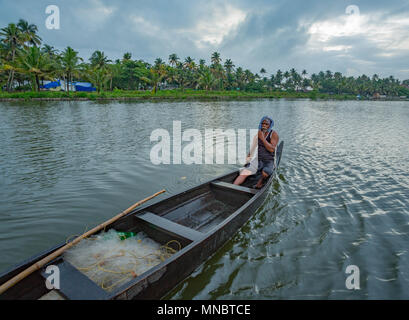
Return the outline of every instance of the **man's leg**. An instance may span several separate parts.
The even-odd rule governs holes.
[[[274,163],[273,161],[268,161],[270,162],[265,163],[262,169],[262,175],[257,184],[257,185],[254,187],[258,189],[262,187],[264,183],[265,180],[272,174]]]
[[[249,170],[243,170],[239,176],[235,179],[234,184],[237,185],[241,185],[251,173]]]
[[[265,179],[267,179],[269,176],[270,175],[263,171],[262,170],[262,175],[255,187],[256,188],[258,189],[262,187]]]

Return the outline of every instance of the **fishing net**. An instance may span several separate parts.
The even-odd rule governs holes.
[[[64,253],[64,259],[73,265],[93,281],[106,291],[110,291],[136,277],[165,260],[182,248],[180,243],[175,240],[170,241],[166,245],[162,245],[149,238],[144,232],[134,233],[120,233],[112,229],[107,232],[103,232],[85,239]]]

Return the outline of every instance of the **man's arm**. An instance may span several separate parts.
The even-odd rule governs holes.
[[[259,137],[260,139],[263,143],[266,148],[269,152],[274,152],[275,149],[279,140],[279,137],[277,133],[275,131],[271,136],[271,142],[269,143],[264,136],[264,135],[260,130],[259,132]]]

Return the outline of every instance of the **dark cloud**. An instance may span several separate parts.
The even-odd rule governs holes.
[[[0,25],[4,26],[8,23],[23,18],[38,25],[40,34],[44,41],[60,49],[71,46],[80,52],[81,56],[87,60],[94,50],[102,50],[113,59],[120,58],[126,52],[131,52],[133,56],[151,62],[157,57],[167,60],[170,53],[177,53],[182,59],[189,55],[197,61],[203,57],[209,63],[212,51],[219,51],[223,59],[230,58],[236,65],[258,72],[262,66],[270,73],[278,69],[285,70],[293,67],[300,71],[305,68],[310,73],[328,69],[352,75],[377,73],[383,76],[393,75],[401,79],[409,78],[407,62],[409,57],[409,17],[409,0],[380,1],[376,0],[342,1],[315,0],[311,1],[258,0],[248,1],[241,0],[231,1],[158,1],[56,0],[52,3],[60,7],[61,15],[61,30],[47,30],[44,23],[46,18],[45,9],[51,2],[42,0],[31,1],[25,0],[16,1],[0,0]],[[319,33],[311,34],[311,27],[332,23],[339,26],[346,14],[345,10],[348,5],[358,5],[361,14],[365,19],[364,32],[340,34],[328,37],[327,41],[319,41]],[[322,32],[328,32],[323,27]]]

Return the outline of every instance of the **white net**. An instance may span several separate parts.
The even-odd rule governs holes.
[[[166,245],[162,245],[147,237],[146,233],[140,232],[133,236],[121,241],[119,234],[112,229],[107,232],[103,232],[99,234],[83,240],[79,243],[65,252],[63,257],[70,263],[105,290],[110,291],[136,277],[165,260],[181,248],[180,243],[175,240],[170,241]]]

